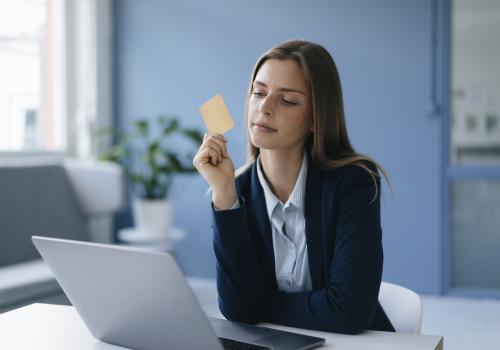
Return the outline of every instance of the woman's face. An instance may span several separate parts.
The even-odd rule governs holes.
[[[251,94],[248,105],[248,128],[251,141],[254,146],[263,149],[288,149],[292,148],[303,149],[307,137],[312,130],[312,112],[308,86],[298,63],[290,59],[283,60],[273,59],[267,59],[261,66],[254,80]]]

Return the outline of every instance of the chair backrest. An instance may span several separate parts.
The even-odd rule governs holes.
[[[0,267],[41,258],[30,240],[32,235],[44,235],[79,240],[90,240],[88,221],[80,205],[68,180],[66,172],[62,165],[37,165],[33,166],[0,166]]]
[[[397,332],[420,334],[422,321],[422,302],[420,296],[411,290],[401,286],[385,282],[382,281],[379,294],[379,301],[381,305]]]

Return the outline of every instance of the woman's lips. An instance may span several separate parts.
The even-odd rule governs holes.
[[[268,133],[271,132],[275,132],[278,130],[274,129],[273,129],[262,124],[256,123],[254,123],[253,126],[255,131]]]

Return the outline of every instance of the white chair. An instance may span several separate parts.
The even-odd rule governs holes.
[[[385,282],[382,281],[379,294],[379,301],[391,322],[397,332],[420,334],[422,322],[422,302],[420,296],[411,290],[401,286]]]

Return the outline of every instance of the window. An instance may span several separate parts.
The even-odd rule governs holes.
[[[98,144],[90,138],[92,131],[103,126],[111,126],[112,120],[112,0],[0,0],[0,155],[35,154],[47,152],[79,157],[91,157],[111,141],[102,139]]]
[[[58,83],[61,72],[56,70],[62,67],[57,63],[61,61],[62,51],[55,40],[54,31],[57,27],[57,22],[61,15],[59,2],[51,0],[1,0],[0,5],[0,77],[0,146],[0,151],[60,151],[64,149],[64,122],[60,116],[58,103],[62,103],[62,99],[59,93],[61,89]]]

